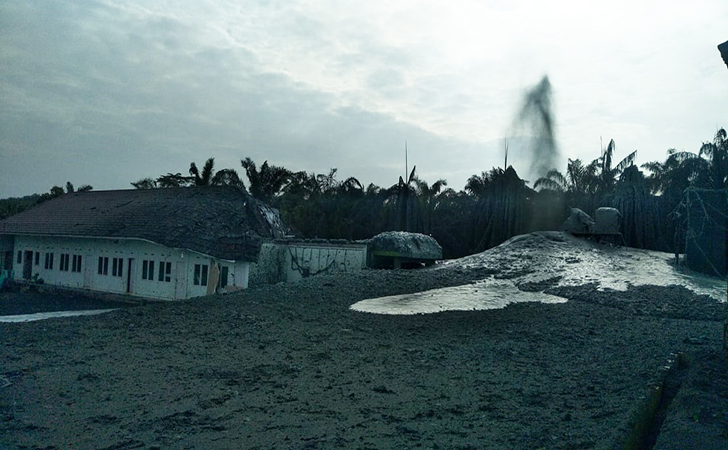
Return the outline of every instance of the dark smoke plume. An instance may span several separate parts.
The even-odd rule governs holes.
[[[520,132],[530,136],[530,144],[528,150],[530,161],[530,172],[532,177],[544,177],[548,171],[556,166],[559,153],[556,145],[553,110],[551,95],[551,85],[547,76],[544,76],[542,80],[525,94],[523,104],[516,118],[515,128]]]

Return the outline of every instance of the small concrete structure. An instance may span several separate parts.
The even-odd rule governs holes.
[[[595,221],[587,214],[579,208],[572,208],[569,216],[562,226],[562,230],[574,234],[587,234],[592,232],[595,224]]]
[[[442,259],[442,248],[434,238],[422,234],[397,231],[381,233],[370,240],[370,266],[377,268],[393,268],[398,269],[402,267],[419,265],[423,264],[428,265],[434,264],[436,260]]]
[[[596,221],[579,208],[572,208],[571,213],[562,226],[562,230],[576,236],[580,236],[590,238],[595,238],[597,242],[601,242],[605,240],[609,243],[616,245],[626,245],[623,236],[619,231],[620,227],[621,214],[616,208],[602,207],[597,209],[595,213]]]
[[[620,212],[615,208],[605,207],[601,207],[596,210],[595,215],[595,223],[592,231],[596,234],[620,234],[620,223],[622,216]]]
[[[249,282],[251,286],[283,282],[291,282],[326,273],[349,273],[367,268],[367,259],[368,241],[351,242],[335,240],[331,241],[318,239],[314,240],[281,239],[263,243],[258,261],[251,265],[250,278]]]

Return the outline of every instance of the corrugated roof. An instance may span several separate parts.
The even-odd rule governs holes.
[[[146,239],[172,248],[185,248],[223,259],[257,261],[261,238],[281,238],[284,232],[276,211],[237,188],[225,186],[179,188],[138,190],[93,191],[69,193],[8,218],[0,222],[0,234],[18,234],[79,236]]]

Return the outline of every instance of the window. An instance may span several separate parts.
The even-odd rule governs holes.
[[[72,272],[81,272],[82,264],[82,255],[73,255],[72,264]]]
[[[115,276],[121,277],[123,274],[123,258],[113,258],[112,265],[112,275]]]
[[[171,262],[159,261],[159,267],[158,280],[160,281],[171,282]]]
[[[52,253],[45,253],[45,259],[44,268],[50,270],[54,269],[53,268],[53,260],[54,254]]]
[[[59,270],[64,271],[68,271],[69,269],[69,264],[70,258],[69,254],[61,254],[61,257],[60,266]]]
[[[22,263],[22,251],[18,251],[17,254],[17,263],[20,264]]]
[[[108,271],[109,259],[108,257],[99,257],[98,264],[98,274],[104,275],[108,275]]]
[[[194,285],[208,286],[207,285],[208,265],[195,264],[194,277]]]
[[[149,280],[154,280],[154,261],[152,260],[144,260],[142,266],[142,279]]]
[[[228,284],[228,279],[229,269],[226,265],[221,267],[220,282],[220,287],[226,287]]]
[[[40,252],[35,252],[34,259],[34,265],[38,266],[40,261]]]

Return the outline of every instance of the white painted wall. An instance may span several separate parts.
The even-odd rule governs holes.
[[[324,273],[332,273],[336,272],[343,273],[361,270],[366,267],[366,245],[357,246],[348,244],[343,245],[329,244],[296,244],[287,246],[284,263],[285,276],[287,281],[297,281],[304,278]]]
[[[277,241],[263,244],[258,262],[252,265],[251,274],[251,285],[282,282],[290,282],[324,273],[333,273],[352,272],[366,268],[367,244],[344,244],[305,242],[281,242]]]
[[[130,239],[75,238],[25,236],[15,236],[14,243],[13,267],[15,279],[22,279],[26,251],[39,252],[39,264],[35,264],[34,255],[32,263],[32,275],[36,274],[48,284],[162,299],[184,299],[208,294],[208,286],[194,284],[194,273],[196,264],[208,266],[208,279],[212,264],[227,265],[231,274],[228,278],[229,290],[245,288],[247,284],[250,264],[246,262],[218,260],[186,249],[174,249],[146,241]],[[159,281],[159,262],[171,262],[170,281]],[[142,279],[143,264],[145,260],[154,262],[153,279]],[[71,272],[71,268],[73,255],[82,255],[82,272]],[[98,257],[109,257],[107,274],[98,274]],[[113,258],[123,259],[123,267],[121,276],[113,276]],[[60,271],[61,257],[65,253],[70,255],[69,271]],[[45,253],[53,253],[53,269],[45,269]],[[16,256],[21,251],[21,262]],[[131,278],[128,274],[131,266]]]

